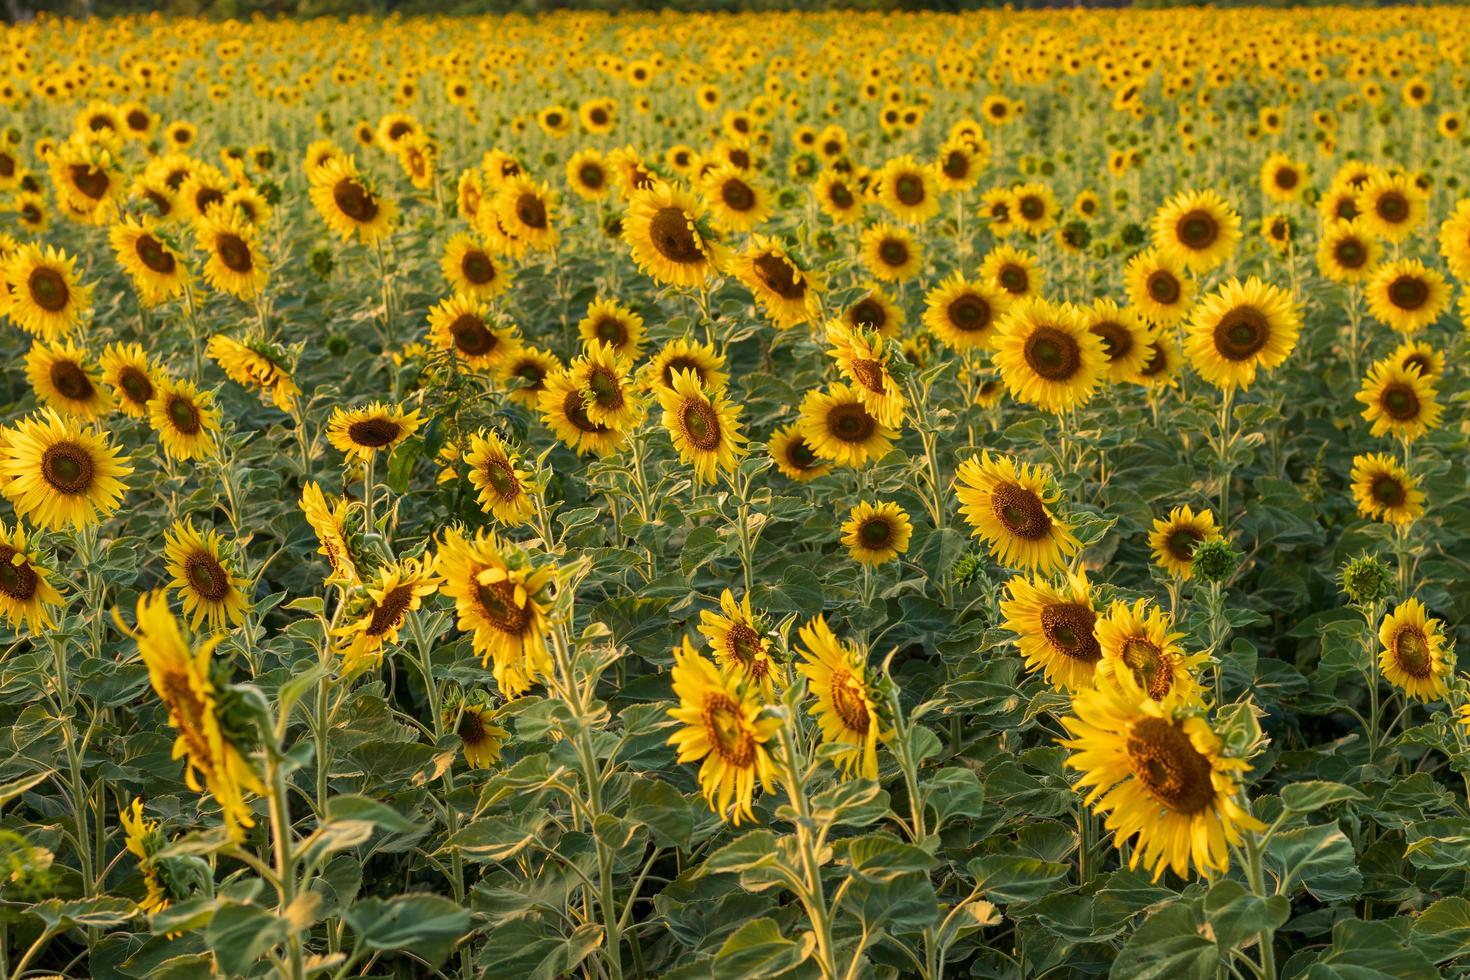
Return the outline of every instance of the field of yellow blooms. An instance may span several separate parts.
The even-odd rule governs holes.
[[[1470,972],[1470,690],[1454,656],[1470,615],[1467,328],[1470,324],[1470,8],[1385,9],[607,15],[214,22],[149,17],[0,27],[0,962],[0,980],[35,978],[1015,978],[1426,980]]]

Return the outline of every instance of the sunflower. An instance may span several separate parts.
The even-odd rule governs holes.
[[[990,146],[983,138],[978,136],[969,140],[952,135],[939,149],[938,158],[933,171],[935,179],[940,189],[947,192],[967,191],[980,179],[980,172],[988,163],[990,156]]]
[[[160,236],[153,222],[128,218],[112,226],[109,233],[109,242],[119,262],[132,280],[143,305],[153,306],[168,301],[182,294],[187,282],[188,273],[182,257]]]
[[[341,154],[309,170],[309,198],[330,232],[345,241],[355,236],[363,245],[373,245],[390,235],[399,211],[393,201],[376,193],[358,170],[354,158]]]
[[[1418,486],[1418,481],[1389,455],[1381,453],[1355,455],[1351,475],[1351,491],[1359,514],[1366,518],[1396,525],[1408,524],[1423,515],[1425,494]]]
[[[1427,701],[1448,696],[1446,680],[1454,674],[1454,652],[1452,647],[1447,650],[1440,620],[1428,617],[1424,605],[1416,598],[1410,598],[1396,606],[1393,611],[1385,616],[1379,629],[1379,640],[1382,645],[1378,660],[1380,669],[1387,680],[1404,691],[1406,697],[1421,701]]]
[[[1019,400],[1056,414],[1085,403],[1092,395],[1107,364],[1102,338],[1089,330],[1084,315],[1070,304],[1055,304],[1039,299],[1030,299],[1011,305],[997,326],[993,359],[1011,395]]]
[[[422,134],[422,127],[414,118],[406,114],[397,112],[384,115],[380,120],[376,130],[377,142],[391,152],[403,141],[413,136]]]
[[[23,525],[18,521],[13,530],[0,521],[0,613],[17,634],[25,635],[54,628],[56,623],[50,609],[62,605],[62,596],[50,581],[53,571],[28,539]]]
[[[159,436],[165,452],[169,457],[179,460],[201,459],[213,455],[216,449],[216,436],[220,428],[220,413],[213,403],[213,396],[209,391],[201,392],[192,382],[165,377],[158,379],[153,397],[148,404],[148,417],[150,425]]]
[[[424,422],[418,409],[405,413],[400,407],[374,402],[366,406],[349,410],[338,407],[334,410],[328,422],[328,441],[350,459],[366,461],[382,450],[390,451],[415,432]]]
[[[775,790],[775,761],[768,745],[775,740],[783,722],[777,713],[765,711],[757,685],[745,683],[733,673],[724,673],[697,652],[685,637],[674,651],[672,682],[678,705],[667,712],[681,726],[667,741],[676,748],[678,763],[702,761],[698,778],[705,800],[715,813],[737,825],[744,819],[755,819],[751,807],[757,780],[768,793]]]
[[[497,712],[489,704],[465,702],[455,706],[453,712],[448,705],[444,713],[460,741],[466,761],[471,767],[483,769],[492,767],[499,759],[504,746],[510,738],[508,732],[496,722]]]
[[[1232,278],[1198,304],[1187,327],[1184,348],[1196,372],[1206,381],[1222,389],[1247,388],[1253,383],[1259,369],[1272,369],[1282,364],[1295,347],[1301,327],[1299,307],[1285,290],[1262,282],[1253,275],[1244,283]]]
[[[997,337],[996,325],[1010,304],[1010,295],[989,281],[969,282],[957,270],[928,293],[925,299],[926,307],[922,321],[932,334],[954,350],[993,348]]]
[[[457,293],[431,308],[428,315],[430,341],[440,349],[451,352],[471,370],[497,370],[517,355],[522,345],[513,325],[499,325],[487,304],[473,294]]]
[[[260,254],[254,228],[237,213],[226,209],[216,209],[199,222],[196,230],[198,247],[207,257],[203,272],[205,280],[214,288],[246,301],[254,299],[265,286],[268,279],[268,271]]]
[[[979,216],[985,221],[992,236],[997,239],[1005,238],[1017,229],[1012,219],[1013,198],[1009,188],[1001,187],[993,187],[982,194],[979,209]]]
[[[1375,318],[1401,334],[1410,335],[1434,323],[1449,305],[1450,299],[1449,289],[1442,275],[1417,260],[1402,259],[1378,265],[1368,280],[1365,289],[1369,310]]]
[[[682,286],[698,286],[725,267],[729,257],[726,249],[713,237],[702,232],[698,225],[704,213],[690,193],[674,185],[657,181],[632,191],[622,225],[622,235],[639,267],[660,283]]]
[[[988,253],[980,268],[980,279],[1005,293],[1010,302],[1039,295],[1043,282],[1039,264],[1031,253],[1008,246],[999,246]]]
[[[837,225],[845,225],[859,220],[862,216],[864,201],[860,190],[854,187],[849,176],[827,168],[817,178],[812,188],[812,192],[820,209]]]
[[[206,354],[215,361],[230,379],[248,388],[258,389],[262,396],[269,396],[274,405],[282,411],[292,412],[300,390],[291,378],[286,360],[286,352],[274,344],[257,339],[242,343],[219,333],[211,337],[206,345]]]
[[[822,286],[820,279],[810,272],[800,268],[777,241],[755,233],[751,238],[750,247],[732,260],[729,269],[752,293],[757,303],[777,328],[784,329],[814,320],[819,316],[821,305],[818,293]]]
[[[855,389],[841,382],[830,384],[826,390],[814,389],[806,393],[800,406],[799,431],[806,445],[817,457],[841,466],[863,467],[870,460],[880,459],[889,452],[898,434],[894,429],[881,423],[866,410],[861,396]]]
[[[509,387],[508,394],[511,399],[533,409],[538,406],[541,392],[545,390],[547,379],[564,369],[556,356],[531,345],[523,345],[495,371],[496,380]]]
[[[609,455],[622,443],[626,436],[626,431],[593,421],[588,414],[583,385],[568,370],[560,369],[545,377],[544,386],[538,394],[538,405],[545,423],[560,440],[579,454],[594,453],[599,456]]]
[[[585,148],[572,155],[566,166],[567,182],[574,192],[584,200],[593,201],[604,199],[607,195],[612,179],[606,162],[601,152],[591,148]]]
[[[715,226],[723,231],[736,232],[750,231],[768,219],[771,212],[769,194],[747,173],[729,164],[721,164],[703,174],[699,180],[703,201]]]
[[[494,430],[482,430],[471,435],[464,460],[468,467],[468,478],[478,492],[477,499],[482,509],[506,526],[517,526],[529,522],[535,507],[535,494],[538,488],[529,474],[521,468],[521,459]]]
[[[25,373],[40,403],[59,412],[89,422],[109,413],[113,407],[112,397],[93,375],[85,351],[63,340],[53,345],[37,340],[25,355]]]
[[[877,174],[878,202],[898,220],[911,224],[921,224],[936,215],[939,209],[939,189],[934,170],[931,166],[919,164],[912,156],[904,155],[888,161]]]
[[[5,312],[15,324],[33,335],[52,340],[67,336],[91,310],[91,290],[80,283],[74,269],[74,260],[64,252],[48,246],[43,250],[40,245],[29,244],[20,247],[3,265],[3,283]]]
[[[1442,223],[1438,236],[1440,251],[1453,275],[1461,281],[1470,280],[1470,197],[1458,202],[1453,213]]]
[[[122,169],[112,151],[103,144],[70,139],[58,147],[47,160],[58,203],[79,220],[89,225],[105,225],[114,219],[127,188]]]
[[[196,630],[205,619],[212,631],[243,622],[250,604],[244,589],[246,582],[234,575],[229,563],[221,559],[222,536],[216,531],[199,532],[190,520],[175,523],[165,536],[166,569],[172,579],[169,585],[181,598],[185,615],[190,618],[190,627]]]
[[[1404,340],[1387,359],[1392,363],[1406,368],[1417,368],[1424,379],[1432,384],[1437,382],[1443,375],[1445,370],[1445,356],[1425,342]]]
[[[922,246],[906,230],[884,223],[879,223],[864,229],[860,238],[862,259],[866,268],[876,279],[886,282],[902,282],[917,275],[923,264]]]
[[[360,578],[348,537],[347,523],[349,504],[339,497],[334,503],[329,504],[319,484],[313,481],[306,484],[302,492],[299,504],[318,541],[318,553],[326,557],[332,570],[332,578],[349,584],[356,583]]]
[[[886,338],[897,339],[901,337],[905,318],[903,311],[881,287],[873,286],[848,305],[843,312],[841,318],[850,328],[872,331]]]
[[[549,251],[555,248],[559,239],[556,223],[557,194],[545,185],[521,173],[501,183],[490,204],[501,227],[515,244],[510,253],[517,256],[527,251]]]
[[[789,478],[798,482],[807,482],[829,474],[832,466],[820,459],[811,449],[798,424],[789,424],[775,431],[769,441],[768,450],[778,470]]]
[[[447,242],[441,264],[443,275],[455,293],[470,296],[483,301],[492,299],[508,290],[512,281],[509,271],[500,266],[483,245],[468,233],[458,233]]]
[[[119,811],[119,824],[124,832],[126,849],[138,859],[139,870],[144,880],[146,894],[138,904],[139,910],[149,914],[160,912],[169,907],[170,894],[154,860],[155,855],[166,848],[168,842],[160,830],[158,821],[146,819],[143,815],[143,800],[134,797],[130,806]]]
[[[630,430],[640,416],[642,407],[629,380],[630,361],[617,353],[611,344],[595,342],[586,345],[584,354],[574,360],[568,368],[567,373],[572,383],[580,389],[583,397],[583,408],[588,418],[596,424],[622,430]]]
[[[1262,190],[1269,199],[1282,203],[1290,203],[1300,198],[1307,185],[1307,167],[1283,153],[1274,153],[1265,160],[1260,171],[1260,182]]]
[[[593,302],[576,328],[585,345],[606,344],[611,346],[616,354],[631,362],[637,360],[641,354],[645,334],[643,318],[613,299],[601,299]]]
[[[1059,743],[1071,751],[1066,764],[1082,773],[1078,788],[1092,787],[1083,800],[1096,811],[1108,814],[1104,827],[1112,831],[1116,848],[1133,840],[1130,868],[1142,862],[1156,880],[1170,867],[1183,878],[1192,866],[1207,877],[1227,871],[1230,847],[1242,844],[1242,831],[1261,831],[1266,828],[1236,801],[1242,792],[1237,777],[1250,769],[1245,761],[1225,755],[1223,743],[1202,714],[1171,694],[1161,701],[1135,697],[1126,685],[1110,685],[1077,693],[1072,702],[1072,714],[1061,720],[1072,737]]]
[[[682,460],[693,465],[697,480],[713,484],[718,470],[733,471],[747,451],[745,444],[748,440],[740,431],[739,411],[720,391],[706,393],[694,371],[682,370],[675,373],[673,387],[660,389],[655,393],[663,412],[662,422]]]
[[[1326,224],[1319,239],[1316,256],[1318,268],[1325,277],[1333,281],[1345,283],[1359,283],[1371,275],[1379,261],[1382,248],[1368,231],[1360,219],[1347,220],[1334,220]]]
[[[351,608],[350,621],[332,632],[337,639],[343,676],[350,677],[377,667],[382,661],[384,647],[395,642],[409,614],[421,607],[424,598],[436,592],[440,584],[428,564],[415,559],[406,560],[381,568],[372,583],[364,583],[361,595]]]
[[[214,210],[222,205],[232,185],[230,179],[215,167],[195,162],[184,176],[178,188],[177,199],[180,216],[197,224],[209,216]]]
[[[1193,576],[1193,564],[1194,552],[1200,544],[1220,538],[1221,534],[1213,514],[1207,510],[1196,512],[1188,505],[1173,507],[1166,519],[1157,519],[1153,521],[1148,541],[1155,564],[1168,574],[1182,581],[1189,581]]]
[[[778,669],[771,656],[772,640],[763,616],[752,613],[748,594],[738,603],[727,587],[720,596],[720,611],[701,610],[698,629],[715,654],[716,661],[724,672],[755,688],[765,702],[775,701]]]
[[[799,629],[801,660],[795,668],[806,680],[817,700],[808,713],[817,720],[824,745],[844,747],[833,761],[844,774],[877,779],[877,743],[892,736],[891,730],[884,730],[874,683],[864,649],[854,644],[841,643],[832,632],[821,614]]]
[[[1359,191],[1356,206],[1364,226],[1369,233],[1392,242],[1400,242],[1407,238],[1427,216],[1427,197],[1406,175],[1380,172],[1369,178]]]
[[[169,725],[179,733],[173,749],[173,759],[186,758],[186,785],[196,793],[206,789],[220,806],[227,831],[234,837],[255,824],[244,797],[247,792],[262,794],[267,792],[236,741],[235,728],[223,717],[222,699],[232,696],[220,690],[213,678],[213,650],[224,634],[208,638],[193,650],[182,633],[162,591],[138,597],[134,637],[154,690],[168,712]]]
[[[836,361],[841,374],[850,381],[868,413],[882,424],[896,429],[902,426],[906,400],[902,390],[890,371],[890,359],[899,356],[897,346],[886,343],[880,335],[849,327],[840,321],[829,321],[826,330],[827,341],[834,345],[828,352]]]
[[[1041,670],[1047,683],[1060,690],[1082,690],[1092,687],[1097,665],[1102,656],[1095,630],[1097,619],[1092,602],[1090,586],[1084,574],[1080,572],[1069,576],[1060,589],[1042,577],[1015,576],[1006,583],[1006,596],[999,605],[1003,628],[1013,633],[1028,671]]]
[[[1148,362],[1151,352],[1150,343],[1157,332],[1138,317],[1133,309],[1119,306],[1110,298],[1099,298],[1081,314],[1087,329],[1101,340],[1106,364],[1103,375],[1109,382],[1118,383],[1135,378]]]
[[[10,208],[15,212],[16,220],[20,227],[34,236],[38,236],[47,230],[50,222],[45,200],[40,194],[29,192],[22,192],[15,195]]]
[[[1194,283],[1186,277],[1183,263],[1169,254],[1153,249],[1139,254],[1128,262],[1124,271],[1124,282],[1130,305],[1145,319],[1161,327],[1172,326],[1186,317],[1190,310],[1194,289]]]
[[[1063,566],[1081,547],[1069,524],[1053,513],[1052,507],[1060,497],[1060,491],[1053,486],[1040,467],[1018,462],[1006,456],[992,456],[988,451],[962,461],[956,475],[956,494],[964,516],[973,529],[973,533],[989,545],[992,556],[1006,566],[1047,573]]]
[[[1360,390],[1354,397],[1365,406],[1361,416],[1371,423],[1371,434],[1376,437],[1387,435],[1409,442],[1416,440],[1439,425],[1443,409],[1437,400],[1438,390],[1413,367],[1405,367],[1382,359],[1371,366]]]
[[[1172,694],[1181,704],[1200,704],[1201,690],[1195,673],[1208,658],[1203,654],[1186,654],[1179,642],[1186,634],[1172,631],[1172,623],[1165,612],[1145,599],[1140,599],[1131,604],[1116,599],[1104,615],[1097,619],[1094,632],[1101,654],[1097,664],[1098,685],[1120,681],[1131,684],[1156,702]]]
[[[115,511],[128,487],[122,480],[133,472],[131,462],[99,432],[48,409],[20,421],[0,432],[0,491],[13,503],[16,513],[49,530],[92,526]]]
[[[898,504],[891,502],[871,503],[864,501],[852,507],[847,520],[841,525],[840,543],[849,549],[850,557],[863,565],[878,566],[896,558],[907,551],[912,531],[912,524],[907,514]]]
[[[548,586],[556,576],[555,568],[535,567],[528,552],[481,530],[471,539],[455,528],[447,531],[436,557],[435,569],[441,579],[441,590],[455,601],[460,631],[473,632],[472,647],[492,669],[502,694],[513,698],[527,691],[539,678],[549,675],[553,667],[546,640],[550,628]]]
[[[1025,183],[1012,188],[1010,194],[1009,220],[1014,228],[1028,235],[1039,236],[1056,224],[1056,218],[1060,210],[1050,186],[1042,183]]]

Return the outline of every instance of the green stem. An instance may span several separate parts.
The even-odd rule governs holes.
[[[788,718],[780,730],[783,766],[785,773],[788,794],[797,813],[795,828],[804,881],[804,894],[799,896],[811,922],[817,945],[818,964],[824,978],[833,978],[837,974],[831,935],[830,922],[813,835],[814,824],[802,777],[797,764],[794,736],[791,729],[793,722]]]

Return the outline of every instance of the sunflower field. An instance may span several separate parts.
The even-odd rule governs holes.
[[[0,978],[1027,978],[1401,980],[1470,975],[1470,683],[1454,654],[1470,623],[1470,342],[1470,8],[549,15],[202,21],[153,15],[0,27]]]

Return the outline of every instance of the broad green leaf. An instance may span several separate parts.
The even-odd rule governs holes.
[[[981,893],[987,900],[999,904],[1035,901],[1053,892],[1056,885],[1068,875],[1070,869],[1067,865],[1016,854],[994,854],[972,859],[967,867]]]
[[[231,976],[244,975],[271,947],[288,939],[290,930],[285,920],[256,906],[236,904],[226,904],[217,908],[209,923],[207,939],[224,972]]]
[[[1416,949],[1435,962],[1441,962],[1470,953],[1470,901],[1461,896],[1451,896],[1433,903],[1415,919],[1411,931],[1411,942]]]
[[[138,913],[137,905],[129,899],[104,896],[92,899],[65,901],[49,899],[32,906],[26,911],[38,917],[54,932],[74,928],[110,928],[128,921]]]
[[[1357,856],[1351,844],[1334,822],[1277,833],[1268,844],[1268,856],[1283,881],[1281,892],[1289,896],[1297,886],[1303,886],[1320,901],[1331,902],[1353,899],[1362,891],[1363,877],[1357,866]]]
[[[1288,785],[1281,792],[1280,797],[1286,809],[1300,813],[1309,813],[1340,802],[1354,802],[1366,800],[1366,796],[1360,791],[1352,787],[1339,783],[1323,781],[1308,781]]]
[[[779,975],[797,967],[810,956],[816,944],[815,934],[803,932],[797,940],[787,939],[781,935],[778,924],[772,918],[760,918],[746,923],[725,941],[716,955],[712,967],[712,976],[718,980],[761,980]]]
[[[630,788],[628,814],[629,819],[648,827],[662,846],[685,847],[689,844],[695,823],[695,813],[689,802],[666,782],[659,779],[637,779]]]
[[[1290,915],[1290,903],[1284,896],[1276,895],[1264,900],[1251,892],[1238,882],[1226,879],[1218,882],[1211,887],[1204,900],[1204,911],[1220,947],[1226,949],[1239,947],[1258,936],[1264,928],[1276,929],[1285,924]]]
[[[1216,942],[1203,931],[1197,903],[1179,901],[1151,915],[1132,935],[1114,960],[1109,975],[1112,980],[1214,980],[1221,955]]]
[[[435,967],[444,961],[462,936],[469,930],[470,912],[444,897],[430,894],[410,894],[386,900],[375,898],[360,900],[347,910],[342,918],[355,934],[358,945],[373,950],[410,950]]]

